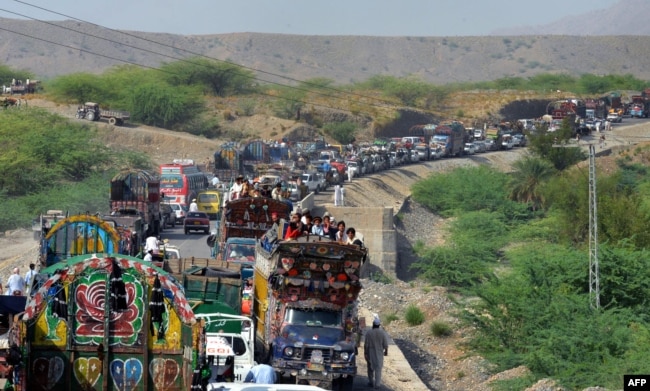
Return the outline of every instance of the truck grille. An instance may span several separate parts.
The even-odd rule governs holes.
[[[323,359],[324,363],[331,363],[332,361],[332,351],[329,349],[323,349],[317,348],[305,347],[302,351],[302,359],[308,361],[312,358],[311,357],[313,351],[318,350],[322,351]]]

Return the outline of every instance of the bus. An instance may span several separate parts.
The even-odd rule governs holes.
[[[182,160],[175,159],[171,164],[164,164],[160,165],[160,190],[164,195],[164,201],[181,204],[187,207],[200,191],[207,189],[209,184],[206,175],[198,169],[193,160],[186,159]]]
[[[220,198],[221,196],[220,191],[216,190],[208,189],[210,190],[204,190],[199,192],[196,198],[199,211],[204,212],[208,215],[210,219],[218,219],[219,212],[221,203],[220,202]]]

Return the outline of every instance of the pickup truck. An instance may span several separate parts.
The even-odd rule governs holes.
[[[304,172],[300,177],[303,183],[308,187],[310,192],[317,194],[322,190],[326,188],[324,177],[317,172]]]
[[[184,220],[184,230],[185,234],[189,234],[190,231],[202,231],[206,234],[210,234],[210,221],[207,213],[203,212],[187,212],[186,216]]]

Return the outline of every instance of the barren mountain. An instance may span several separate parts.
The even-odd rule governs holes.
[[[606,9],[592,11],[579,15],[572,15],[546,25],[536,26],[525,26],[509,29],[500,29],[493,32],[494,35],[538,35],[543,34],[587,36],[630,35],[639,36],[650,35],[650,26],[647,22],[647,16],[650,11],[650,3],[645,0],[619,0],[616,4]]]
[[[257,71],[260,82],[272,81],[287,84],[315,77],[329,78],[341,84],[363,81],[374,75],[389,75],[399,77],[415,75],[429,82],[438,83],[491,80],[507,76],[529,77],[541,73],[590,74],[632,74],[639,78],[650,79],[650,47],[646,36],[650,31],[644,17],[650,10],[650,3],[644,0],[622,0],[612,8],[563,19],[547,26],[529,27],[503,32],[507,36],[459,37],[386,37],[358,36],[314,36],[248,33],[191,36],[110,30],[96,25],[74,21],[51,22],[32,20],[0,19],[0,59],[5,65],[34,72],[40,80],[76,72],[99,73],[115,65],[132,64],[157,68],[161,63],[177,61],[197,56],[205,56],[216,60],[232,62]]]

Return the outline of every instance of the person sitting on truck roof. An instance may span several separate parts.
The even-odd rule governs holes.
[[[352,245],[356,245],[362,247],[364,246],[363,241],[359,238],[356,237],[356,232],[355,228],[351,227],[346,230],[347,238],[346,244]]]
[[[291,217],[291,219],[285,235],[284,240],[290,240],[295,239],[302,235],[303,229],[303,225],[300,220],[302,216],[298,213],[294,213]]]
[[[277,183],[271,194],[273,199],[280,201],[284,201],[284,199],[282,189],[282,185],[281,183]]]
[[[310,233],[314,235],[323,236],[325,236],[324,229],[323,231],[322,218],[319,216],[315,216],[313,220],[313,225],[312,225]]]

